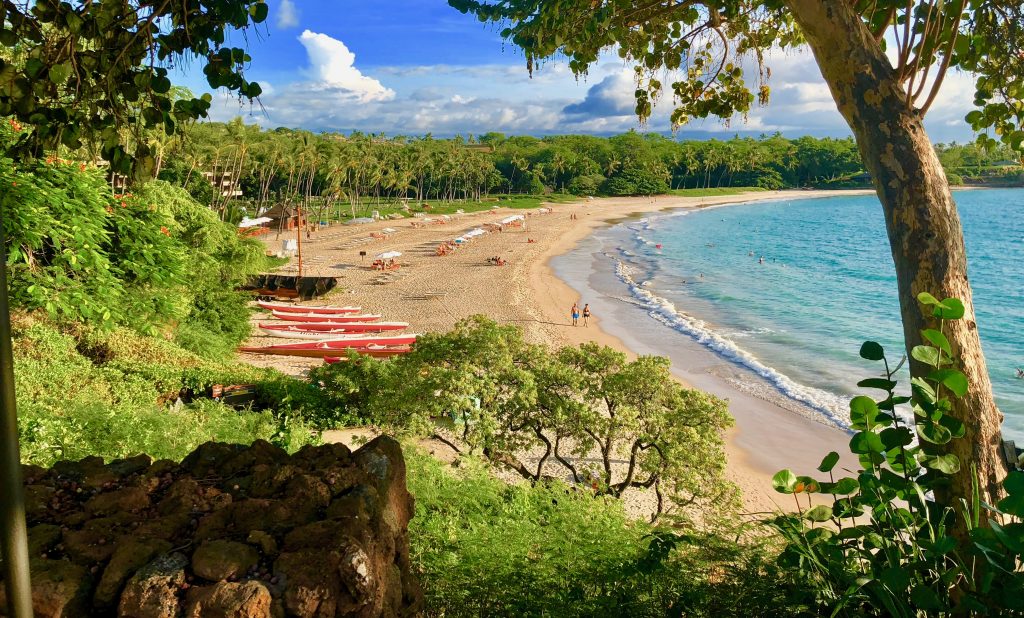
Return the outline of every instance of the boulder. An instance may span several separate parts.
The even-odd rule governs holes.
[[[105,568],[96,589],[93,599],[93,605],[98,608],[111,608],[116,606],[122,589],[129,578],[141,568],[151,562],[153,558],[170,550],[172,545],[168,542],[158,539],[129,539],[121,544],[115,549],[109,562]]]
[[[128,582],[121,597],[117,614],[119,618],[179,618],[182,608],[179,593],[186,584],[185,568],[188,564],[188,558],[178,552],[171,554],[162,554],[135,573]]]
[[[92,583],[90,573],[85,567],[61,560],[32,559],[30,565],[32,580],[32,605],[35,618],[77,618],[88,615],[88,608]],[[4,587],[0,584],[0,607],[6,615],[7,600]]]
[[[258,552],[252,547],[246,544],[225,540],[215,540],[202,543],[192,556],[192,571],[198,576],[211,581],[219,581],[242,576],[252,567],[257,564],[259,557]]]
[[[254,581],[241,583],[221,582],[211,586],[191,588],[188,593],[185,610],[184,618],[268,618],[272,616],[271,609],[273,600],[270,592],[264,584]]]

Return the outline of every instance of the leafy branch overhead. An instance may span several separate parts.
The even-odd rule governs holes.
[[[29,128],[6,154],[37,156],[60,145],[76,149],[89,142],[99,144],[101,153],[119,173],[130,172],[134,158],[136,173],[151,175],[156,160],[143,139],[130,154],[123,146],[122,128],[161,127],[170,135],[181,122],[206,116],[212,99],[209,95],[173,100],[169,71],[180,64],[198,60],[211,88],[226,88],[250,99],[261,95],[260,85],[245,80],[244,69],[250,58],[242,48],[229,46],[232,35],[244,37],[246,29],[267,19],[268,7],[263,0],[129,0],[60,2],[56,0],[24,1],[0,0],[0,116],[13,116]]]
[[[587,3],[574,0],[449,0],[450,5],[483,21],[508,24],[500,34],[524,50],[531,73],[543,60],[564,54],[575,74],[583,76],[605,50],[613,50],[634,67],[637,83],[635,112],[647,120],[659,95],[669,93],[675,106],[670,119],[676,128],[695,118],[719,117],[726,119],[749,112],[755,100],[764,105],[770,97],[770,70],[765,57],[770,51],[804,46],[805,40],[792,14],[800,9],[787,0],[596,0]],[[949,70],[969,71],[977,76],[976,110],[967,119],[976,131],[990,130],[1018,151],[1024,146],[1024,10],[1017,0],[849,0],[875,40],[862,42],[888,51],[893,76],[905,92],[906,105],[924,114],[933,104]],[[756,67],[756,80],[747,79],[751,59]]]

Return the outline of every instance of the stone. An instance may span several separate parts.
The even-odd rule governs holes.
[[[326,516],[331,519],[352,519],[367,522],[379,515],[380,505],[379,496],[375,488],[364,485],[360,485],[332,501],[326,511]]]
[[[117,614],[119,618],[179,618],[183,607],[178,594],[186,582],[185,568],[188,564],[188,559],[179,553],[161,555],[139,570],[130,578],[121,597]]]
[[[67,556],[75,563],[86,566],[107,561],[111,556],[114,550],[114,539],[110,537],[109,531],[89,529],[65,531],[62,538],[62,545]]]
[[[127,487],[122,489],[101,493],[88,500],[85,504],[85,510],[89,513],[95,515],[102,515],[114,513],[133,512],[145,509],[151,505],[149,497],[141,487]]]
[[[247,543],[258,546],[264,555],[271,556],[276,556],[278,549],[277,543],[273,536],[259,530],[255,530],[250,532],[246,540]]]
[[[59,526],[51,524],[39,524],[32,527],[28,530],[28,534],[29,556],[34,558],[48,552],[52,549],[60,542],[62,535],[62,531]]]
[[[265,440],[259,439],[239,453],[221,468],[223,476],[231,476],[245,470],[249,470],[261,465],[276,465],[287,461],[289,457],[285,450]]]
[[[35,618],[77,618],[88,615],[88,606],[92,582],[88,569],[64,560],[33,559],[30,563],[30,570],[32,581],[32,605]],[[7,600],[4,587],[0,585],[0,608],[6,609]]]
[[[252,477],[249,486],[249,494],[255,498],[268,498],[278,495],[285,485],[299,470],[293,466],[287,465],[276,465],[260,464],[252,467]]]
[[[272,596],[265,585],[255,580],[242,583],[221,582],[212,586],[196,587],[189,590],[184,614],[185,618],[272,618]]]
[[[168,552],[171,548],[171,543],[158,539],[128,539],[117,546],[98,583],[94,594],[93,601],[94,606],[98,608],[111,608],[116,606],[119,594],[130,577],[138,570],[152,561],[157,555]]]
[[[352,606],[352,599],[342,600],[342,590],[338,574],[339,552],[316,550],[305,550],[298,552],[282,553],[274,563],[274,572],[285,581],[285,589],[283,597],[287,615],[299,618],[323,618],[339,615],[345,615],[340,606]]]
[[[53,487],[41,485],[28,485],[25,489],[25,504],[26,516],[29,521],[37,520],[46,515],[56,494],[56,490]]]
[[[219,581],[244,575],[250,568],[258,563],[259,557],[258,552],[252,547],[246,544],[225,540],[216,540],[202,543],[192,556],[192,569],[195,574],[210,581]]]
[[[180,537],[186,533],[191,522],[192,518],[189,513],[181,513],[158,518],[145,520],[135,529],[134,535],[138,537],[156,538],[170,540]]]
[[[246,448],[240,445],[232,445],[214,442],[207,442],[198,447],[182,461],[181,467],[199,478],[209,477],[212,473],[221,473],[224,466],[240,452]]]
[[[111,472],[122,477],[140,473],[147,470],[153,461],[148,455],[140,454],[133,457],[111,461],[107,466]]]
[[[311,475],[303,474],[293,477],[288,483],[285,492],[285,497],[297,504],[307,504],[314,505],[318,508],[324,508],[330,503],[332,495],[328,485]]]

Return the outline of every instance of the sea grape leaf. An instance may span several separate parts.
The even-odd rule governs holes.
[[[833,512],[831,507],[824,505],[819,505],[805,512],[804,516],[805,518],[815,522],[822,522],[830,520],[833,516]]]
[[[885,391],[890,391],[895,388],[897,382],[883,378],[868,378],[858,382],[856,386],[864,388],[873,388]]]
[[[879,343],[872,341],[865,341],[862,345],[860,351],[860,356],[865,359],[875,361],[882,360],[884,357],[884,349]]]
[[[911,349],[911,355],[914,359],[933,367],[938,367],[940,360],[940,351],[936,348],[929,346],[918,345]]]
[[[942,332],[934,329],[926,329],[922,331],[922,336],[935,347],[941,350],[951,357],[952,355],[951,345],[948,340]]]
[[[869,431],[860,431],[854,435],[850,442],[850,448],[853,453],[861,454],[876,453],[881,453],[886,450],[879,434]]]
[[[966,393],[968,389],[968,381],[965,375],[961,371],[954,369],[941,369],[933,372],[929,374],[928,379],[945,386],[958,397],[963,397]]]
[[[785,469],[776,473],[772,478],[772,484],[775,490],[780,493],[790,494],[794,492],[794,488],[797,482],[797,477],[790,469]]]
[[[839,454],[833,450],[825,456],[817,468],[821,473],[830,472],[838,462],[840,458]]]

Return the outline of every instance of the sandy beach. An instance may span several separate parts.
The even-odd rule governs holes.
[[[452,222],[413,227],[415,219],[387,220],[362,225],[324,227],[303,240],[304,275],[339,277],[339,290],[308,304],[352,304],[382,315],[384,320],[410,322],[409,332],[446,331],[462,318],[482,313],[500,322],[521,325],[528,340],[559,346],[595,341],[632,353],[653,353],[640,341],[630,341],[629,330],[596,312],[588,327],[572,327],[569,310],[581,293],[559,278],[550,266],[551,259],[570,251],[597,228],[632,217],[668,209],[708,207],[734,203],[849,195],[850,191],[777,191],[702,198],[667,197],[587,199],[577,203],[550,205],[551,214],[502,209],[454,216]],[[770,476],[783,467],[809,474],[828,451],[847,452],[846,433],[795,411],[784,402],[756,396],[737,388],[727,375],[739,369],[691,340],[671,342],[670,355],[676,375],[687,384],[727,398],[737,424],[728,437],[729,477],[742,489],[747,512],[765,512],[782,506],[771,489]],[[483,224],[529,212],[525,226],[486,234],[446,256],[436,256],[437,246]],[[243,354],[242,359],[255,365],[275,367],[297,376],[320,362],[311,359]],[[374,255],[389,251],[400,251],[400,269],[384,272],[370,268]],[[278,251],[284,238],[294,238],[294,232],[264,237],[269,251]],[[248,345],[267,345],[288,340],[254,336]],[[295,274],[295,258],[277,272]],[[507,264],[495,266],[487,259],[499,255]],[[370,238],[386,228],[397,230],[381,238]]]

